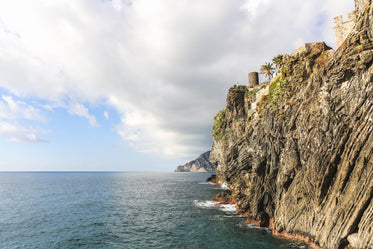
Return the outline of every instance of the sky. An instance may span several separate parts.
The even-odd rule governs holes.
[[[123,0],[2,0],[0,7],[0,171],[171,171],[178,166],[196,158],[200,154],[211,149],[212,143],[211,133],[215,114],[225,106],[225,100],[228,89],[235,84],[247,85],[247,73],[253,71],[259,71],[260,66],[278,54],[291,53],[305,42],[325,41],[329,46],[335,48],[333,17],[342,14],[346,15],[355,8],[352,0]]]

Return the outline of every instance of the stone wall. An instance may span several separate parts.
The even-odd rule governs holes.
[[[347,37],[352,31],[354,29],[356,16],[355,11],[348,13],[348,20],[344,22],[343,20],[343,16],[341,15],[334,18],[335,27],[335,31],[336,41],[337,48],[341,46]]]
[[[317,50],[318,51],[320,50],[325,51],[331,49],[323,42],[315,42],[313,43],[306,43],[301,46],[292,53],[291,56],[300,56],[303,54],[309,53],[313,50]]]

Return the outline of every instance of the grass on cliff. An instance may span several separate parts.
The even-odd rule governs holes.
[[[223,138],[226,144],[227,144],[229,139],[231,136],[233,132],[233,129],[231,128],[227,129],[227,121],[226,119],[227,109],[224,109],[218,113],[215,117],[214,119],[215,121],[213,128],[212,134],[213,138],[217,140],[222,140]]]
[[[269,94],[265,96],[262,96],[262,97],[258,104],[259,109],[266,109],[267,104],[269,104],[272,108],[276,105],[278,101],[284,94],[287,90],[289,86],[288,85],[286,74],[287,74],[288,70],[286,66],[285,65],[282,69],[281,67],[280,75],[275,78],[271,83],[270,81],[269,90]]]
[[[271,84],[269,88],[269,93],[271,100],[275,101],[280,97],[281,97],[288,87],[287,76],[289,72],[288,66],[286,65],[282,67],[280,71],[280,76],[275,79]]]
[[[223,138],[224,137],[225,129],[224,124],[226,116],[227,110],[228,109],[223,109],[215,116],[214,121],[215,121],[214,124],[213,128],[212,135],[215,139],[219,139],[219,140]]]
[[[260,84],[258,88],[257,86],[254,90],[248,91],[245,92],[245,95],[253,95],[255,96],[257,92],[264,88],[265,88],[266,84],[267,83],[262,83],[261,86]]]
[[[269,100],[272,105],[282,96],[288,86],[287,83],[286,79],[281,75],[278,77],[270,84],[269,89]]]

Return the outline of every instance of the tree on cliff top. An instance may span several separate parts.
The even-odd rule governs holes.
[[[266,76],[268,79],[270,81],[273,75],[275,70],[272,63],[268,62],[263,65],[262,65],[260,70],[262,71],[260,73]]]
[[[276,70],[280,69],[284,64],[284,56],[280,54],[281,55],[278,55],[272,59],[272,61],[276,68]]]

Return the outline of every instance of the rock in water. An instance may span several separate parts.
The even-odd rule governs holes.
[[[216,174],[212,174],[209,178],[206,179],[206,182],[217,183]]]
[[[335,52],[322,43],[308,44],[304,50],[288,58],[279,75],[266,86],[266,91],[241,86],[230,88],[227,98],[227,107],[216,115],[212,134],[214,139],[210,159],[215,166],[218,181],[229,186],[240,210],[244,210],[257,220],[264,215],[273,221],[273,227],[277,233],[295,234],[310,238],[316,244],[325,249],[356,248],[373,248],[373,73],[373,0],[359,0],[355,29]]]
[[[215,169],[212,163],[209,161],[210,151],[209,151],[200,155],[197,159],[185,164],[186,165],[181,166],[178,166],[175,170],[175,172],[215,172]]]

